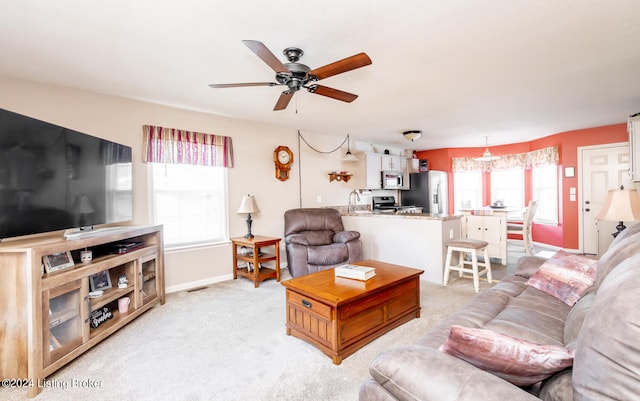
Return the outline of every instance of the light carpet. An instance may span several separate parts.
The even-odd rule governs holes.
[[[343,360],[342,365],[334,365],[329,357],[311,345],[285,333],[285,289],[274,280],[265,281],[257,288],[248,280],[242,278],[215,284],[197,291],[168,294],[165,306],[156,306],[49,378],[57,387],[44,389],[36,401],[85,400],[117,401],[130,400],[293,400],[357,401],[359,384],[369,377],[368,364],[378,353],[396,344],[410,344],[441,320],[467,303],[475,296],[471,280],[455,277],[446,287],[421,280],[421,316],[391,331]],[[2,389],[0,399],[13,401],[25,399],[25,391]],[[504,277],[507,267],[494,264],[494,278]],[[99,388],[82,388],[85,383],[91,383]],[[481,290],[489,288],[490,284],[482,280]],[[283,268],[283,279],[291,278]]]

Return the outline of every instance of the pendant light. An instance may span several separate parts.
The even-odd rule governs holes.
[[[348,149],[345,155],[342,159],[342,161],[347,162],[356,162],[358,161],[357,157],[350,152],[350,143],[349,145],[350,137],[348,133],[347,135],[347,139]]]
[[[492,155],[488,148],[488,136],[485,136],[485,150],[481,156],[479,157],[474,158],[474,160],[482,162],[487,162],[500,159],[500,158],[501,157]]]

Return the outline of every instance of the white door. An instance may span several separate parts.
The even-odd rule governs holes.
[[[600,255],[607,249],[613,239],[611,233],[615,231],[616,222],[604,221],[599,221],[594,218],[600,211],[609,190],[618,188],[623,185],[627,188],[633,188],[629,173],[629,143],[618,143],[616,144],[582,147],[578,149],[581,164],[580,199],[581,204],[579,208],[580,230],[580,246],[584,253]]]

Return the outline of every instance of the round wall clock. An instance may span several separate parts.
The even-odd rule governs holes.
[[[274,151],[275,173],[276,178],[282,181],[288,180],[290,173],[290,167],[293,162],[293,153],[288,147],[284,146],[278,146]]]

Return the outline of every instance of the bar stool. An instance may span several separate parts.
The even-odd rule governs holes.
[[[447,242],[447,251],[443,281],[443,285],[447,285],[449,280],[450,270],[459,271],[459,277],[469,277],[462,274],[472,272],[475,292],[479,292],[479,276],[486,274],[487,280],[491,284],[492,279],[490,259],[488,253],[488,242],[483,240],[467,239],[459,238]],[[459,252],[459,261],[458,265],[451,266],[451,261],[453,252]],[[478,251],[483,251],[483,262],[478,262]],[[466,254],[471,254],[471,262],[465,259]],[[478,265],[484,267],[483,271],[479,271]],[[464,267],[469,264],[471,267]]]

